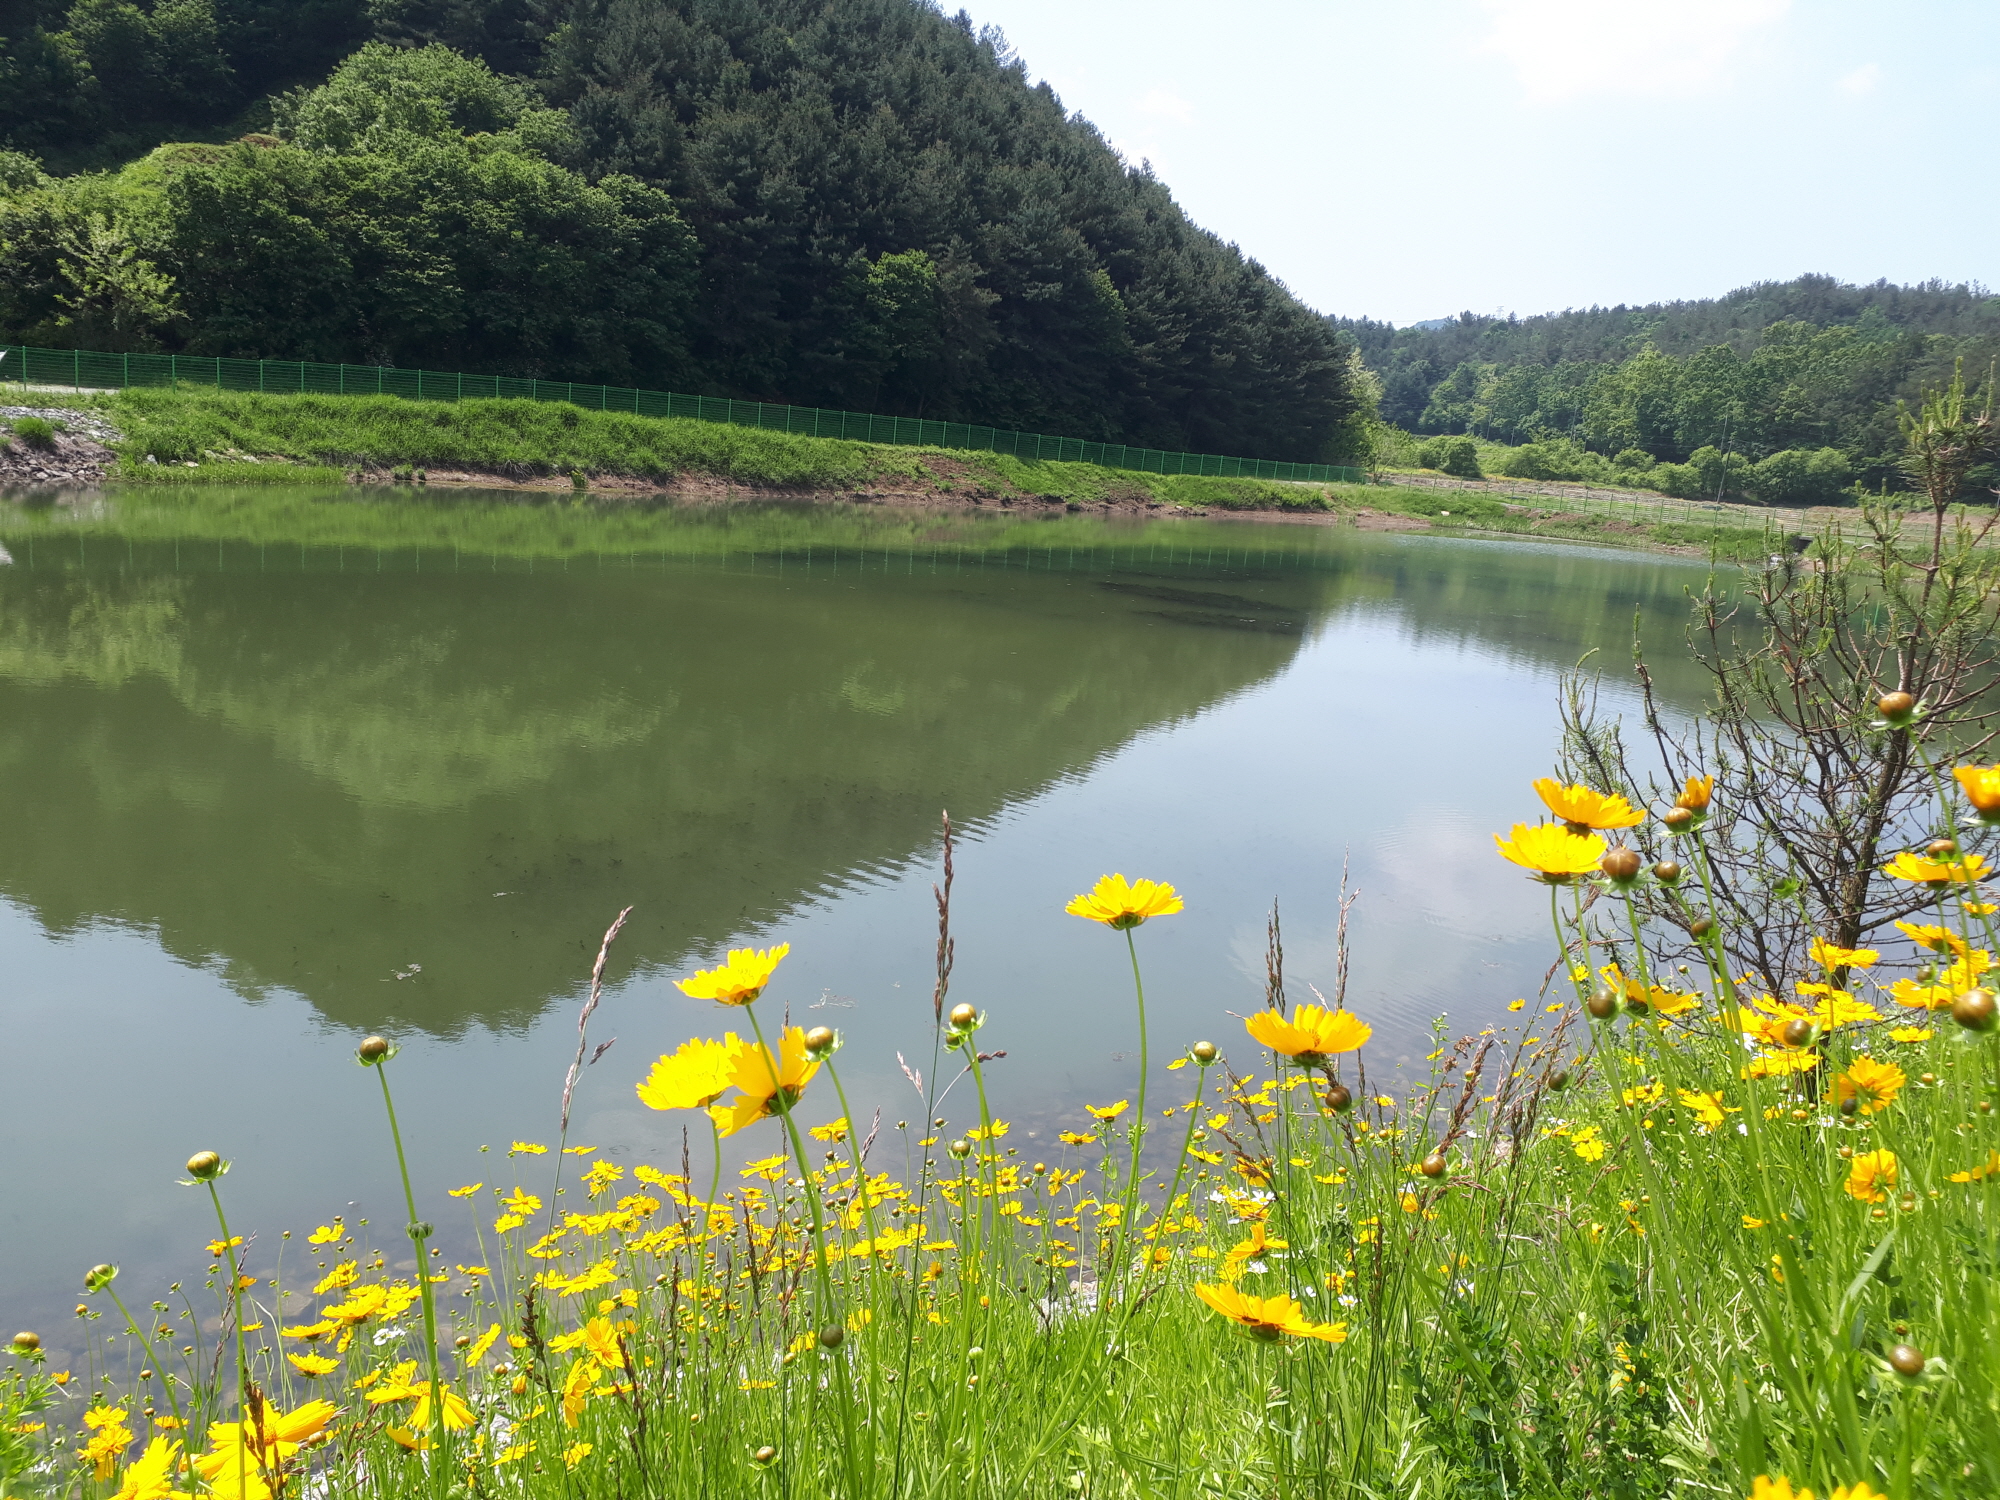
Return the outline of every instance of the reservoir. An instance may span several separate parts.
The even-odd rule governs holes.
[[[860,1133],[879,1122],[887,1167],[926,1121],[904,1068],[930,1079],[940,813],[957,828],[952,998],[984,1009],[992,1100],[1026,1159],[1058,1160],[1086,1108],[1134,1096],[1139,1059],[1123,938],[1062,909],[1106,871],[1173,882],[1187,910],[1142,927],[1156,1107],[1181,1100],[1188,1077],[1164,1066],[1202,1037],[1258,1067],[1238,1017],[1262,1005],[1274,900],[1293,1003],[1335,996],[1342,870],[1353,893],[1347,1004],[1376,1028],[1363,1060],[1391,1093],[1424,1076],[1437,1018],[1455,1033],[1536,1014],[1550,954],[1546,896],[1493,854],[1492,832],[1541,815],[1529,782],[1555,768],[1559,680],[1594,649],[1605,707],[1626,711],[1635,614],[1666,702],[1688,712],[1702,690],[1680,623],[1706,566],[1681,559],[1456,536],[1200,519],[1136,521],[775,504],[606,508],[546,498],[155,490],[20,497],[0,507],[0,1022],[7,1040],[0,1322],[40,1329],[55,1361],[81,1364],[91,1331],[68,1313],[93,1262],[121,1263],[129,1301],[200,1269],[215,1224],[205,1195],[177,1183],[191,1152],[222,1152],[233,1229],[268,1240],[345,1216],[401,1225],[400,1189],[375,1082],[352,1054],[371,1031],[401,1045],[392,1073],[421,1202],[451,1256],[474,1256],[478,1206],[444,1192],[537,1165],[505,1154],[516,1140],[552,1145],[593,957],[612,918],[633,908],[609,959],[566,1138],[614,1161],[681,1169],[683,1142],[705,1184],[710,1136],[699,1116],[648,1112],[633,1093],[654,1057],[691,1037],[744,1029],[742,1014],[682,996],[672,982],[746,944],[792,946],[758,1013],[842,1030],[841,1071]],[[733,1139],[734,1163],[782,1149],[771,1123]],[[977,1120],[969,1082],[940,1111],[958,1130]],[[801,1105],[813,1125],[840,1113],[824,1088]]]

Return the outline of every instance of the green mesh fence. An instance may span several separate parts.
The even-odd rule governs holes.
[[[1156,450],[957,423],[557,381],[388,367],[133,353],[124,354],[0,345],[0,381],[34,386],[100,390],[139,386],[192,386],[274,394],[385,395],[425,400],[513,398],[572,403],[589,409],[728,423],[807,435],[897,445],[992,451],[1025,459],[1082,462],[1145,472],[1312,482],[1363,482],[1363,471],[1349,466],[1295,463]]]

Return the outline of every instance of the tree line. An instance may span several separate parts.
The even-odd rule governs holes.
[[[1106,441],[1304,461],[1341,461],[1365,444],[1371,390],[1351,336],[1302,304],[1254,260],[1192,223],[1148,168],[1130,166],[1027,71],[1000,34],[912,0],[114,0],[0,0],[0,338],[51,345],[400,364],[598,380],[1018,427]]]
[[[1820,275],[1757,285],[1715,299],[1565,312],[1530,318],[1483,318],[1467,313],[1439,327],[1398,329],[1370,320],[1334,320],[1357,344],[1379,384],[1381,419],[1403,430],[1520,445],[1498,470],[1535,478],[1620,479],[1683,494],[1750,493],[1788,504],[1830,499],[1850,483],[1898,485],[1897,401],[1914,403],[1923,388],[1943,386],[1961,361],[1976,396],[1983,393],[2000,350],[2000,299],[1977,285],[1854,286]],[[1997,477],[1983,468],[1967,479],[1974,489],[1990,487]]]

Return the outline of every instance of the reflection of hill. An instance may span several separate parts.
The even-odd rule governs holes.
[[[0,889],[59,931],[102,917],[145,925],[184,960],[218,964],[248,993],[273,984],[299,990],[336,1023],[375,1026],[393,1013],[433,1031],[526,1020],[573,982],[610,913],[638,901],[627,941],[638,961],[669,962],[730,937],[857,869],[906,857],[926,840],[942,806],[971,821],[1086,765],[1140,730],[1195,711],[1281,668],[1297,647],[1297,631],[1163,627],[1145,602],[1110,601],[1081,577],[972,574],[778,582],[685,570],[444,576],[153,572],[9,572],[0,588],[0,772],[15,791],[0,848]],[[1311,584],[1259,584],[1282,618],[1301,619]],[[425,969],[419,983],[383,982],[413,960]]]

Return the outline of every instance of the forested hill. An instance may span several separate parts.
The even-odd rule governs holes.
[[[1159,180],[1125,165],[1090,124],[1029,80],[1001,37],[909,0],[0,0],[0,295],[0,338],[49,345],[334,360],[536,374],[955,419],[1155,446],[1310,461],[1345,457],[1361,438],[1363,381],[1341,333],[1233,247],[1191,223]]]
[[[1415,432],[1472,434],[1515,443],[1567,439],[1604,455],[1636,450],[1655,459],[1678,461],[1712,445],[1757,459],[1784,450],[1839,448],[1858,474],[1873,474],[1898,446],[1893,403],[1947,380],[1962,357],[1969,386],[1980,387],[2000,349],[2000,298],[1975,285],[1847,285],[1827,276],[1807,275],[1788,282],[1756,284],[1713,299],[1568,311],[1529,318],[1462,316],[1436,327],[1399,329],[1366,319],[1333,319],[1357,344],[1382,385],[1382,418]]]

